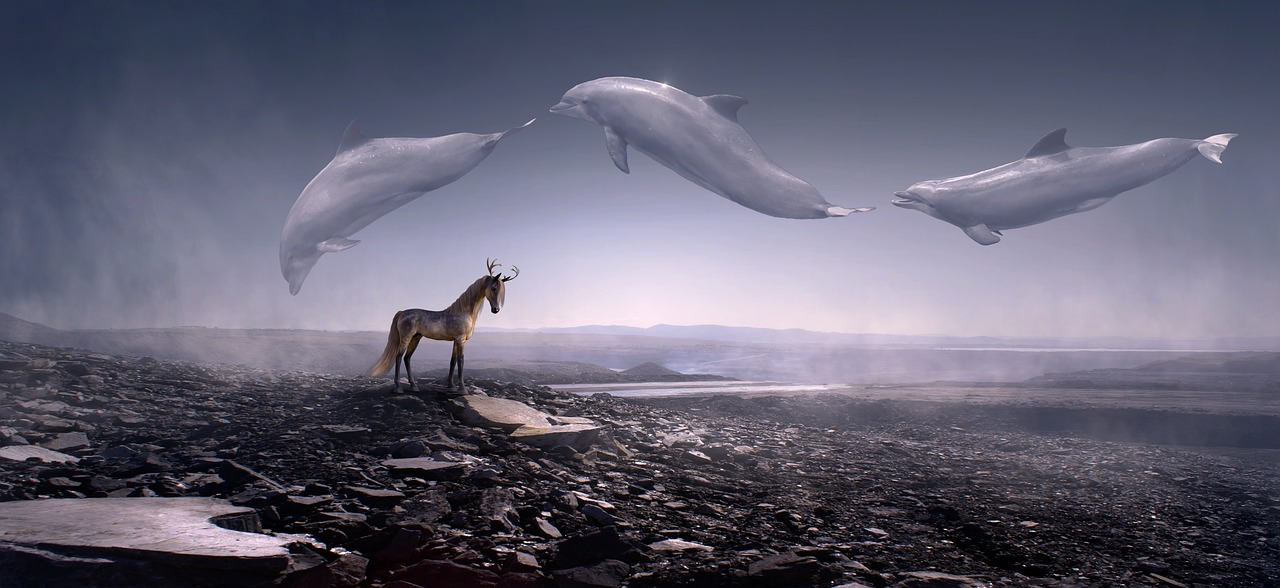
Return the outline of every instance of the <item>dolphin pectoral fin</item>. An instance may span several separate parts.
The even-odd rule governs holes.
[[[1031,158],[1058,153],[1066,150],[1070,148],[1065,142],[1065,136],[1067,129],[1061,128],[1049,133],[1028,151],[1024,158]]]
[[[827,208],[827,213],[829,217],[843,217],[855,213],[869,212],[875,209],[874,207],[847,208],[833,205]]]
[[[722,94],[701,97],[701,100],[718,113],[732,121],[737,122],[737,113],[740,108],[749,102],[746,99],[738,96]]]
[[[984,224],[978,224],[973,226],[961,227],[965,234],[978,243],[985,246],[997,243],[1002,239],[999,233],[991,230]]]
[[[1222,163],[1221,159],[1221,155],[1225,150],[1229,141],[1239,135],[1232,133],[1226,133],[1209,137],[1197,144],[1198,151],[1206,158],[1217,163]]]
[[[367,143],[370,139],[363,134],[356,120],[354,118],[349,124],[343,135],[336,153],[339,154]]]
[[[316,250],[323,253],[339,252],[351,248],[361,241],[337,237],[316,244]]]
[[[615,165],[624,173],[629,173],[629,167],[627,157],[627,143],[612,128],[605,126],[604,129],[607,149]]]

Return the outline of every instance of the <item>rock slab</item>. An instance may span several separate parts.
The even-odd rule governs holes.
[[[551,425],[548,414],[517,401],[478,395],[468,395],[454,401],[460,409],[459,417],[463,422],[473,425],[501,429],[509,433],[525,426],[545,427]]]
[[[11,445],[0,448],[0,459],[16,461],[24,461],[32,459],[48,463],[78,463],[79,458],[57,451],[38,446],[22,445]]]
[[[46,551],[66,551],[77,555],[122,556],[137,559],[154,559],[202,568],[236,569],[283,572],[290,563],[288,545],[291,541],[267,535],[234,531],[217,526],[212,519],[253,514],[253,509],[233,506],[224,501],[210,498],[158,498],[139,498],[49,499],[0,503],[0,548],[36,548]]]
[[[567,446],[582,451],[595,442],[601,429],[599,426],[583,424],[571,424],[567,425],[533,426],[528,425],[520,427],[511,433],[511,439],[538,447],[547,448],[561,446]]]

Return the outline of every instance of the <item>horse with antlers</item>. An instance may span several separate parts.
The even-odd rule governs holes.
[[[419,391],[410,371],[410,359],[422,338],[454,342],[449,366],[448,381],[450,390],[465,389],[463,378],[464,350],[466,341],[472,336],[477,318],[484,301],[488,300],[492,313],[499,313],[505,297],[505,283],[518,276],[519,268],[512,266],[513,274],[507,278],[493,270],[501,265],[495,260],[487,260],[488,274],[478,279],[465,290],[452,305],[442,311],[411,309],[398,311],[393,318],[385,350],[370,372],[374,376],[385,375],[394,365],[395,371],[395,392],[401,392],[399,377],[400,360],[403,360],[411,391]],[[456,389],[453,376],[456,364],[458,377]]]

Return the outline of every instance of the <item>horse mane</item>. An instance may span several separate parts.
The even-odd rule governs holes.
[[[444,312],[448,313],[453,312],[465,314],[470,314],[477,304],[484,298],[486,289],[491,276],[482,276],[466,289]]]

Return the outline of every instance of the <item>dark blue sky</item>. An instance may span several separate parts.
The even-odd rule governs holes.
[[[1031,335],[1215,336],[1280,334],[1279,224],[1280,82],[1274,72],[1280,11],[1270,3],[1134,2],[786,2],[495,2],[399,3],[8,2],[0,6],[0,203],[4,203],[0,263],[0,311],[59,326],[200,325],[379,329],[399,307],[445,307],[495,256],[524,269],[501,315],[485,318],[488,326],[704,323],[859,332]],[[698,95],[728,93],[750,99],[739,119],[770,157],[838,204],[878,206],[875,212],[845,219],[790,221],[761,216],[700,189],[637,153],[628,176],[612,167],[598,126],[545,113],[574,84],[611,74],[656,79]],[[1101,146],[1239,132],[1219,166],[1202,159],[1091,212],[1009,232],[999,245],[980,248],[952,226],[888,204],[893,192],[921,180],[967,174],[1017,159],[1045,133],[1063,126],[1072,145]],[[540,117],[462,180],[406,206],[357,234],[360,246],[321,258],[298,297],[290,297],[275,256],[282,221],[303,187],[330,159],[346,124],[356,117],[370,136],[426,136],[499,130]]]

